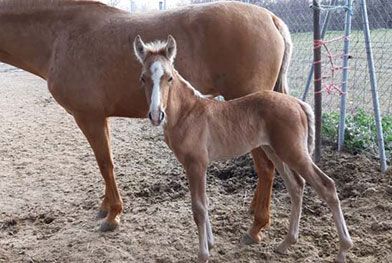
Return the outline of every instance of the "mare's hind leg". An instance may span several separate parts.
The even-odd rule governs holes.
[[[251,205],[250,209],[254,216],[254,220],[248,232],[243,239],[243,243],[247,244],[258,243],[261,241],[261,230],[269,224],[270,220],[270,204],[272,191],[272,187],[274,176],[274,166],[260,146],[252,151],[252,156],[254,161],[255,167],[258,177],[258,182]]]
[[[334,181],[330,178],[317,167],[312,161],[309,156],[309,160],[302,164],[297,163],[292,166],[295,170],[299,172],[311,186],[315,189],[318,194],[327,204],[330,209],[331,209],[335,224],[337,228],[340,244],[340,248],[335,262],[345,262],[345,258],[348,251],[352,246],[352,241],[350,235],[349,235],[336,190]]]
[[[279,253],[285,253],[289,247],[297,242],[299,234],[299,223],[301,215],[303,196],[303,194],[305,183],[304,179],[300,176],[296,172],[291,170],[286,164],[282,162],[278,156],[268,147],[263,147],[270,160],[272,160],[276,167],[280,175],[283,179],[291,200],[291,208],[288,233],[285,238],[277,248],[276,251]]]
[[[105,196],[100,209],[98,216],[102,217],[106,216],[105,221],[101,224],[100,231],[109,231],[113,230],[117,227],[119,222],[118,215],[122,212],[123,204],[117,188],[117,185],[115,179],[113,163],[110,145],[110,140],[108,124],[106,118],[100,116],[96,117],[92,116],[75,116],[75,119],[78,125],[86,137],[93,150],[101,173],[105,182]]]

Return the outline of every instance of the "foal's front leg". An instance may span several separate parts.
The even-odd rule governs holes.
[[[206,192],[206,172],[207,164],[201,161],[197,160],[193,160],[184,164],[184,166],[188,178],[191,194],[192,210],[194,219],[198,229],[199,245],[199,249],[198,258],[199,262],[208,262],[209,254],[209,250],[213,245],[214,242],[208,215],[208,206]]]

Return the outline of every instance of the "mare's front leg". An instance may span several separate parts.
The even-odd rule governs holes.
[[[118,226],[119,220],[118,215],[122,212],[123,204],[117,188],[114,172],[113,162],[110,145],[110,138],[107,118],[100,116],[75,116],[75,119],[78,125],[86,137],[93,150],[101,173],[105,182],[105,196],[98,213],[98,217],[102,218],[106,217],[105,221],[101,224],[100,231],[109,231],[113,230]]]
[[[209,254],[209,248],[212,248],[214,241],[208,215],[208,203],[206,193],[206,173],[207,163],[194,158],[190,158],[184,165],[188,179],[191,193],[192,210],[194,219],[198,229],[199,245],[199,249],[198,258],[199,262],[208,262]]]
[[[261,230],[269,224],[270,220],[270,207],[274,174],[274,165],[269,159],[260,146],[251,151],[252,155],[254,161],[255,167],[258,177],[258,181],[251,205],[250,210],[254,215],[254,220],[252,226],[249,228],[248,233],[244,235],[243,242],[246,244],[259,243],[261,240]]]

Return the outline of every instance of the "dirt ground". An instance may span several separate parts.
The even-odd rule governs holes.
[[[0,65],[0,262],[195,262],[197,251],[197,235],[190,208],[190,197],[185,176],[181,167],[163,141],[161,130],[151,127],[146,120],[113,118],[111,122],[114,157],[119,187],[124,201],[124,210],[120,228],[112,233],[100,233],[98,229],[100,222],[94,218],[103,192],[103,181],[100,175],[91,150],[72,118],[51,98],[44,81],[27,73]],[[330,212],[310,188],[306,187],[299,242],[291,248],[286,256],[277,254],[272,251],[284,237],[288,227],[289,197],[278,175],[274,184],[271,226],[264,231],[264,238],[261,244],[246,246],[240,245],[240,239],[251,223],[248,209],[256,182],[256,176],[249,155],[234,160],[211,164],[208,174],[208,194],[210,201],[210,215],[217,246],[211,251],[211,262],[331,262],[337,253],[338,241]],[[361,155],[338,154],[329,147],[325,147],[320,167],[336,181],[347,223],[354,242],[354,247],[348,255],[348,262],[392,262],[392,173],[381,176],[378,169],[378,162]]]

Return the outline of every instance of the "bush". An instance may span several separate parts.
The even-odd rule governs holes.
[[[358,153],[369,152],[374,154],[378,151],[377,134],[375,123],[373,115],[368,114],[364,110],[360,109],[353,115],[348,115],[346,119],[345,138],[345,149],[353,153]],[[322,115],[322,136],[324,140],[335,142],[337,141],[338,132],[339,114],[338,112],[329,112]],[[382,118],[382,122],[386,154],[388,158],[391,156],[392,150],[392,115],[387,115]]]

